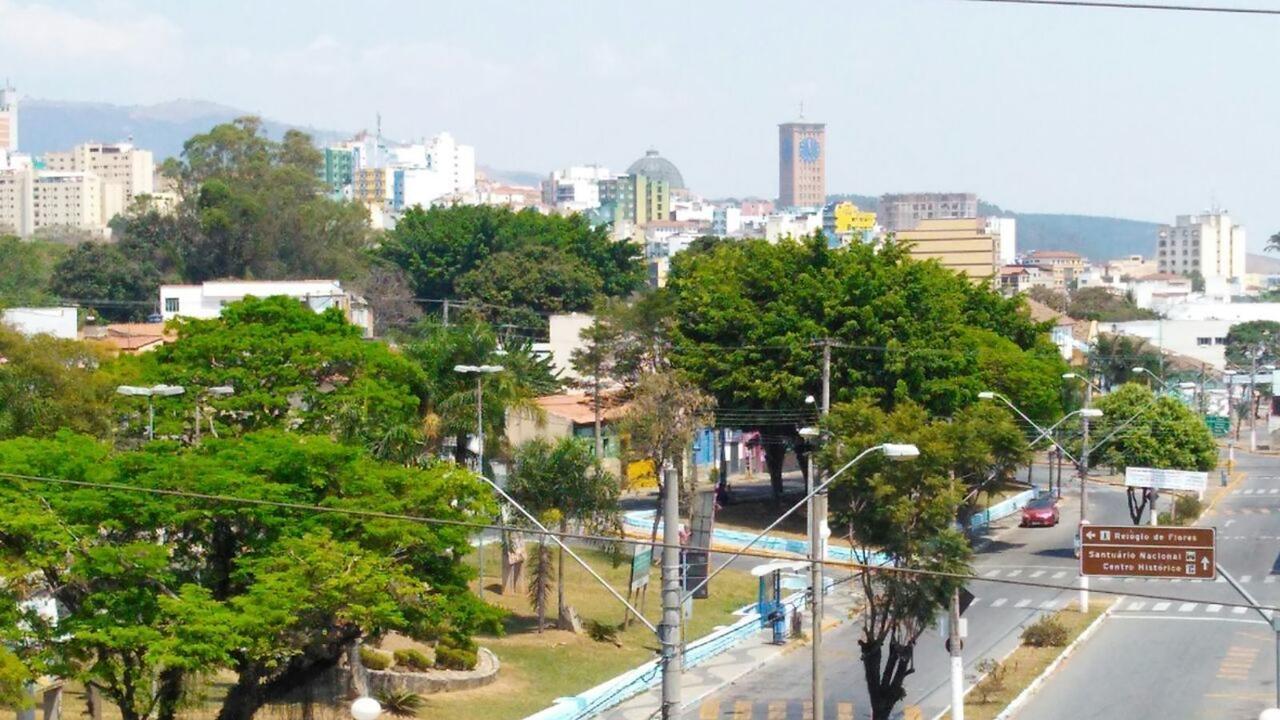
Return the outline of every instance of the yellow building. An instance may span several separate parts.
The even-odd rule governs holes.
[[[910,245],[910,252],[913,257],[923,260],[936,259],[945,267],[975,280],[989,280],[995,275],[999,262],[999,237],[987,231],[985,219],[979,218],[922,219],[915,229],[896,232],[897,241]]]
[[[844,234],[856,231],[865,231],[874,229],[876,222],[876,213],[859,210],[857,205],[847,201],[836,204],[833,209],[834,221],[834,231],[838,234]]]

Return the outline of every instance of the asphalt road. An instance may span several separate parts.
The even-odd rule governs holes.
[[[1223,606],[1243,601],[1237,592],[1224,582],[1109,581],[1105,584],[1127,591],[1174,596],[1176,601],[1131,597],[1121,602],[1119,608],[1059,670],[1017,717],[1031,720],[1081,720],[1122,717],[1137,720],[1197,720],[1211,718],[1256,718],[1263,709],[1276,706],[1276,636],[1255,611]],[[1218,562],[1262,605],[1280,605],[1280,458],[1238,454],[1238,468],[1248,475],[1200,524],[1218,528]]]
[[[1069,486],[1061,504],[1061,524],[1053,528],[1007,528],[996,531],[974,560],[975,573],[983,579],[968,586],[976,598],[965,615],[969,627],[964,652],[969,682],[977,678],[976,665],[986,657],[1001,658],[1017,645],[1021,629],[1044,612],[1062,607],[1077,597],[1075,589],[1037,588],[1013,583],[1026,582],[1076,588],[1077,562],[1073,554],[1073,537],[1079,518],[1079,493]],[[803,718],[809,694],[811,659],[807,648],[800,648],[768,664],[706,699],[701,706],[688,712],[689,718]],[[855,621],[827,633],[824,644],[826,716],[840,720],[870,717],[857,640],[861,629]],[[938,631],[928,631],[920,640],[915,653],[915,672],[907,678],[905,704],[920,706],[924,719],[933,718],[949,704],[949,659]],[[1129,524],[1124,491],[1096,484],[1089,487],[1090,521],[1102,524]],[[1037,474],[1036,481],[1043,486],[1045,477]]]

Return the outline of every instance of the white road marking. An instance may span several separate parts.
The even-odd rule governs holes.
[[[1223,606],[1219,604],[1211,604],[1206,607],[1206,612],[1211,613],[1217,613],[1221,611]]]
[[[1276,581],[1276,577],[1273,575],[1267,575],[1263,580],[1264,584],[1272,584]]]
[[[1189,612],[1193,610],[1197,605],[1197,603],[1188,602],[1180,605],[1178,610],[1181,612]]]
[[[1147,603],[1135,601],[1130,603],[1126,609],[1129,611],[1140,611],[1144,609],[1146,604]]]
[[[1059,571],[1052,574],[1052,579],[1058,579],[1062,578],[1067,574],[1066,571]]]
[[[1171,602],[1159,602],[1152,606],[1152,610],[1155,612],[1163,612],[1167,610],[1171,606]]]
[[[1244,575],[1239,578],[1240,583],[1249,583],[1252,579],[1252,575]]]
[[[1000,574],[1000,570],[996,569],[997,570],[990,570],[984,573],[984,577],[991,578],[996,577]]]
[[[1032,578],[1036,578],[1040,577],[1045,574],[1045,570],[1038,570],[1031,573],[1030,576]]]
[[[991,607],[1001,607],[1007,603],[1007,598],[999,598],[991,602]]]
[[[1237,606],[1232,608],[1232,613],[1238,615],[1242,615],[1247,612],[1248,608],[1242,607]]]
[[[1270,626],[1268,622],[1260,619],[1252,618],[1213,617],[1190,615],[1185,616],[1173,615],[1138,615],[1123,613],[1118,613],[1110,616],[1114,619],[1135,620],[1180,621],[1221,622],[1232,622],[1246,624],[1256,624]]]
[[[1022,569],[1015,569],[1011,570],[1007,573],[1007,577],[1011,578],[1020,576],[1022,572]]]
[[[1041,609],[1053,609],[1055,606],[1055,600],[1046,600],[1041,603],[1040,606]]]
[[[1015,603],[1015,608],[1026,608],[1031,604],[1031,600],[1025,598],[1020,600]]]

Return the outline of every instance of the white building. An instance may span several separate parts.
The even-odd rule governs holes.
[[[585,212],[600,206],[599,182],[613,180],[614,177],[607,168],[597,165],[573,166],[552,172],[547,180],[543,181],[543,203],[566,212]]]
[[[98,176],[104,192],[103,208],[109,207],[121,201],[105,196],[118,194],[122,199],[122,210],[132,203],[136,196],[153,193],[153,182],[155,169],[153,155],[150,151],[137,148],[128,143],[107,144],[97,143],[85,143],[75,146],[71,151],[47,153],[44,157],[44,170],[54,172],[89,172]],[[114,212],[106,217],[109,222]]]
[[[1192,358],[1220,370],[1225,367],[1225,346],[1227,333],[1234,323],[1226,320],[1145,320],[1116,323],[1104,322],[1097,323],[1099,332],[1141,338],[1160,350]]]
[[[723,206],[715,208],[712,219],[711,234],[725,237],[734,236],[741,232],[743,225],[743,217],[741,208],[737,206]]]
[[[298,299],[319,313],[333,307],[340,308],[349,322],[364,329],[365,337],[373,337],[373,313],[364,298],[344,290],[338,280],[258,281],[231,280],[227,281],[209,281],[199,285],[161,285],[160,290],[160,306],[163,319],[167,321],[177,317],[201,318],[205,319],[219,317],[224,306],[250,296],[262,298],[276,296],[285,296]]]
[[[17,91],[6,81],[5,87],[0,88],[0,154],[16,153],[19,149],[18,118],[18,100]]]
[[[821,213],[794,215],[787,213],[776,213],[766,217],[764,225],[765,237],[769,242],[774,243],[787,237],[798,238],[809,235],[822,229],[823,219]]]
[[[549,340],[545,343],[534,343],[531,348],[533,352],[550,357],[553,371],[559,373],[566,379],[579,379],[579,374],[573,369],[572,358],[574,351],[586,347],[581,334],[594,323],[594,316],[583,313],[553,314],[549,319]]]
[[[55,307],[37,308],[16,307],[3,310],[0,314],[0,322],[27,336],[47,334],[57,338],[75,340],[78,336],[78,309],[74,307]]]
[[[991,235],[997,237],[998,265],[1010,265],[1016,262],[1017,254],[1017,222],[1015,218],[987,217],[986,222],[986,232]]]
[[[1207,214],[1178,216],[1174,226],[1161,226],[1158,232],[1156,256],[1159,272],[1186,274],[1198,271],[1204,278],[1241,278],[1245,275],[1246,237],[1244,227],[1232,224],[1228,213],[1216,211]]]
[[[101,183],[97,175],[91,172],[27,172],[30,185],[31,219],[30,233],[46,228],[77,228],[99,233],[105,232],[107,218],[104,212],[104,196]],[[110,193],[108,197],[113,209],[118,205],[120,197],[118,193]],[[6,214],[0,209],[0,217]]]

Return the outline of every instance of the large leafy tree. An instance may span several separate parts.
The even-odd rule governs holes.
[[[970,548],[954,524],[965,497],[965,483],[953,474],[956,468],[993,464],[995,460],[957,444],[974,435],[968,428],[959,434],[947,421],[929,419],[922,406],[903,401],[889,413],[867,399],[835,405],[825,423],[831,439],[822,453],[822,463],[832,470],[848,462],[865,449],[885,442],[916,443],[921,455],[911,462],[897,462],[878,454],[870,454],[834,483],[830,497],[834,531],[844,531],[862,563],[884,562],[884,570],[864,572],[860,578],[866,599],[859,645],[873,720],[888,720],[905,695],[904,682],[913,671],[914,646],[962,581],[949,576],[914,574],[911,570],[967,575]]]
[[[552,443],[539,439],[531,440],[517,449],[513,471],[510,478],[509,491],[514,498],[536,515],[543,515],[550,511],[555,511],[561,533],[567,532],[570,522],[581,523],[589,529],[607,527],[611,530],[615,529],[618,510],[619,486],[617,479],[601,469],[590,449],[580,439],[568,437]],[[564,549],[559,549],[557,587],[558,617],[564,618],[566,614],[564,587]]]
[[[1029,385],[1002,384],[1017,404],[1035,404],[1038,413],[1050,418],[1060,410],[1046,389],[1060,373],[1060,363],[1046,337],[1047,327],[1032,321],[1021,300],[1004,298],[987,286],[975,284],[935,263],[914,261],[905,247],[892,242],[876,247],[859,244],[834,250],[820,236],[773,244],[762,240],[719,243],[700,253],[674,258],[668,284],[674,318],[672,363],[717,399],[719,406],[759,420],[754,426],[766,436],[766,458],[776,491],[781,492],[782,457],[796,426],[767,419],[803,409],[806,395],[820,396],[824,342],[830,340],[832,393],[836,402],[869,395],[886,408],[910,398],[933,414],[948,415],[976,400],[978,393],[1002,382],[1002,368],[1016,368],[1020,377],[1038,379]]]
[[[264,299],[250,298],[224,307],[220,318],[179,320],[177,341],[144,356],[123,360],[123,372],[135,374],[137,382],[181,385],[188,390],[184,396],[156,400],[157,435],[193,435],[196,401],[220,431],[238,433],[262,428],[279,427],[324,434],[365,445],[381,457],[408,462],[417,459],[422,449],[421,413],[427,393],[427,380],[419,366],[384,344],[365,341],[359,328],[347,323],[337,308],[318,313],[292,298],[274,297]],[[204,396],[203,389],[229,385],[235,393],[227,396]],[[141,413],[145,406],[135,398],[120,398],[119,405]]]
[[[1091,464],[1108,465],[1121,472],[1129,466],[1204,471],[1212,470],[1217,464],[1218,450],[1212,434],[1200,416],[1178,399],[1165,396],[1157,396],[1146,386],[1135,383],[1128,383],[1096,400],[1095,405],[1105,413],[1091,424]],[[1138,523],[1150,497],[1131,488],[1127,491],[1132,522]]]
[[[62,610],[56,626],[33,619],[6,632],[40,651],[39,663],[47,671],[99,686],[127,720],[172,720],[191,699],[201,677],[226,669],[237,678],[222,702],[221,720],[248,720],[266,703],[281,699],[334,666],[359,641],[395,631],[425,640],[496,629],[498,615],[467,590],[470,570],[460,560],[469,545],[467,528],[387,518],[356,517],[288,506],[300,505],[466,521],[489,516],[494,510],[490,496],[465,472],[446,464],[418,470],[373,460],[364,451],[320,437],[271,431],[221,439],[184,449],[159,441],[141,451],[119,452],[79,435],[0,442],[0,472],[166,492],[156,495],[88,485],[6,481],[0,485],[0,586],[52,594]],[[0,616],[17,611],[18,593],[8,592]],[[277,504],[243,504],[209,498],[231,496]]]
[[[1247,369],[1251,367],[1255,357],[1258,365],[1273,365],[1280,361],[1280,322],[1269,320],[1262,320],[1235,324],[1230,327],[1227,334],[1225,351],[1227,362],[1241,368]]]
[[[690,506],[694,489],[684,476],[684,459],[692,446],[696,432],[714,422],[715,400],[674,370],[645,373],[640,379],[620,426],[621,433],[628,439],[629,452],[652,463],[659,482],[659,496],[655,510],[653,533],[656,538],[657,522],[663,495],[668,492],[662,470],[668,467],[676,469],[681,491],[681,502],[686,507]]]
[[[111,387],[109,375],[98,371],[105,356],[92,346],[81,342],[59,339],[43,334],[28,338],[0,325],[0,438],[23,436],[47,436],[64,427],[105,438],[112,432]]]
[[[1089,366],[1091,371],[1099,377],[1104,388],[1116,387],[1136,379],[1133,368],[1144,367],[1159,375],[1164,364],[1160,351],[1142,338],[1124,335],[1100,334],[1089,354]]]
[[[632,242],[613,242],[605,228],[593,227],[581,215],[547,216],[532,210],[518,212],[487,206],[455,206],[409,209],[386,238],[377,252],[406,271],[419,297],[431,299],[463,299],[471,302],[489,318],[529,324],[537,313],[589,310],[598,296],[625,296],[643,285],[644,275],[640,249]]]
[[[48,290],[54,266],[67,249],[63,246],[39,241],[24,241],[15,236],[0,234],[0,306],[39,306],[53,303]]]
[[[54,296],[95,308],[101,317],[115,321],[135,321],[143,319],[157,310],[158,293],[161,277],[146,258],[129,257],[119,245],[96,242],[87,242],[79,245],[61,258],[54,268],[49,290]]]

